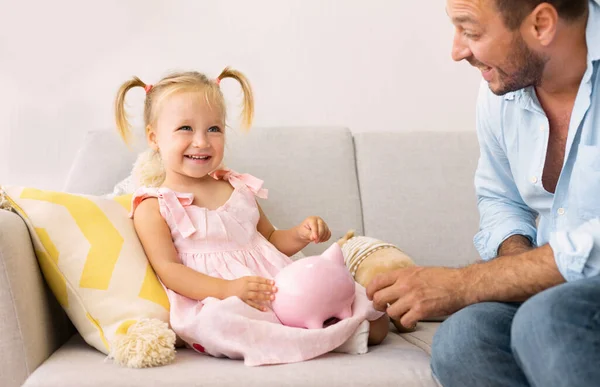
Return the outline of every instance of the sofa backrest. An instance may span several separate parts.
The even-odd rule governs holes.
[[[87,132],[82,143],[75,156],[63,188],[66,192],[94,195],[101,195],[111,193],[115,184],[129,175],[138,153],[147,147],[141,136],[135,137],[132,147],[128,148],[115,131],[94,130]]]
[[[475,261],[479,258],[471,240],[478,229],[478,215],[474,190],[474,175],[479,155],[477,138],[475,132],[396,132],[392,133],[358,133],[354,136],[365,232],[366,234],[396,244],[421,265],[458,266]]]
[[[473,177],[478,157],[478,148],[475,132],[373,132],[352,134],[348,129],[310,127],[306,128],[255,128],[248,134],[232,131],[228,133],[225,164],[236,171],[250,173],[264,180],[269,192],[269,200],[258,200],[275,227],[286,228],[296,225],[307,216],[318,215],[326,220],[332,230],[332,241],[340,237],[349,229],[354,229],[360,235],[366,235],[394,243],[414,258],[419,264],[456,266],[472,262],[478,257],[471,241],[478,228],[478,216],[473,186]],[[65,191],[100,195],[112,192],[114,185],[129,174],[138,152],[146,147],[144,138],[137,138],[129,151],[114,131],[93,131],[88,133],[69,174]],[[311,254],[323,251],[326,245],[314,246],[310,245],[303,253]]]
[[[269,189],[269,200],[259,200],[264,211],[277,228],[288,228],[300,223],[306,216],[317,215],[326,220],[332,231],[332,241],[342,236],[351,228],[362,234],[362,217],[356,173],[352,135],[347,128],[254,128],[247,134],[232,130],[228,134],[225,153],[227,166],[239,172],[250,173],[265,181],[264,187]],[[136,138],[132,150],[128,150],[115,131],[93,131],[88,133],[77,155],[67,179],[65,190],[69,192],[99,195],[110,193],[116,183],[128,176],[138,152],[146,147],[142,138]],[[305,255],[324,251],[326,244],[316,246],[311,245],[304,250]]]

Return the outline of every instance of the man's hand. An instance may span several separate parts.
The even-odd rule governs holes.
[[[396,270],[376,276],[367,287],[368,298],[373,301],[374,307],[380,311],[386,311],[391,318],[398,319],[404,327],[411,328],[415,326],[419,320],[431,317],[437,317],[451,314],[470,304],[467,298],[467,287],[461,269],[437,267],[410,267]]]

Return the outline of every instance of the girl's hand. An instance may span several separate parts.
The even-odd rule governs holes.
[[[327,225],[324,220],[319,217],[312,216],[305,219],[301,224],[296,227],[297,228],[298,238],[302,241],[308,243],[312,242],[317,243],[325,242],[330,239],[331,233]]]
[[[267,311],[267,307],[263,305],[264,303],[275,299],[274,293],[276,293],[277,289],[274,285],[274,281],[266,278],[255,276],[249,276],[229,281],[227,292],[228,296],[236,296],[249,305],[263,312]]]

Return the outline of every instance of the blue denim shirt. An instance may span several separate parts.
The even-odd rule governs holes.
[[[528,237],[534,245],[540,246],[549,243],[553,250],[559,271],[567,281],[600,275],[600,4],[590,0],[590,11],[586,34],[588,53],[587,69],[580,85],[572,113],[568,134],[564,164],[554,194],[545,190],[541,182],[549,135],[549,122],[532,87],[527,88],[501,96],[493,95],[486,82],[482,83],[478,99],[477,114],[477,129],[481,153],[475,177],[475,184],[480,214],[480,230],[474,238],[475,245],[484,261],[496,258],[499,245],[509,237],[518,234]]]

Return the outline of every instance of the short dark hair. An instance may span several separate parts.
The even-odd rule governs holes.
[[[589,0],[494,0],[498,9],[502,14],[506,25],[509,29],[514,30],[518,28],[529,13],[530,13],[539,5],[543,3],[547,3],[553,6],[557,11],[560,17],[566,20],[571,21],[576,20],[584,15],[587,11]]]

